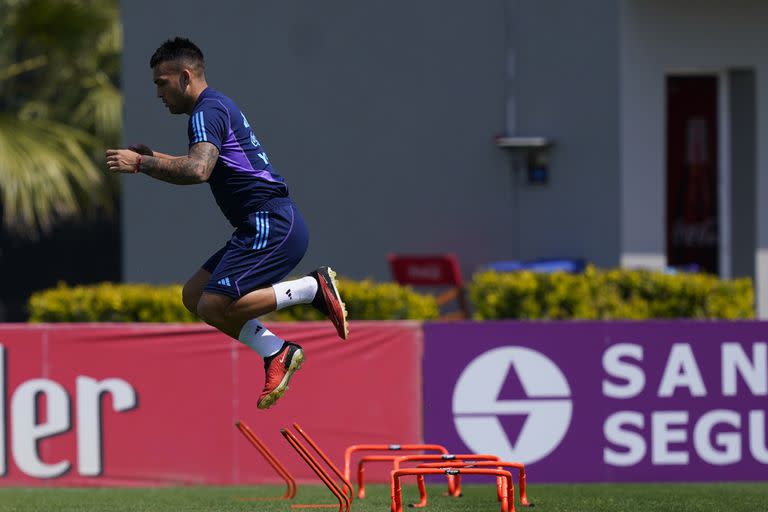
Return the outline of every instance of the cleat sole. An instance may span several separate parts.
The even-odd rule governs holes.
[[[288,384],[294,373],[301,369],[305,359],[302,349],[298,349],[293,355],[289,367],[279,385],[270,393],[256,404],[258,409],[269,409],[278,399],[282,397],[289,388]]]
[[[338,283],[336,277],[336,272],[330,267],[328,267],[328,273],[331,279],[333,286],[334,294],[342,310],[342,325],[343,335],[339,334],[342,339],[345,340],[347,339],[349,334],[348,319],[348,314],[345,303],[342,301],[340,296],[338,292]]]

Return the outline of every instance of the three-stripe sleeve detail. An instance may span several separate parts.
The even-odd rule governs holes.
[[[192,117],[193,139],[193,143],[207,141],[207,135],[205,130],[204,115],[204,111],[200,111],[195,114]]]
[[[203,111],[200,111],[199,114],[200,115],[201,133],[203,140],[203,141],[207,141],[207,135],[205,129],[204,115]]]

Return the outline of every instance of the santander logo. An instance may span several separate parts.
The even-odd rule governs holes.
[[[572,415],[571,390],[561,370],[550,359],[538,352],[524,347],[506,346],[487,351],[470,362],[459,377],[453,393],[453,411],[456,430],[463,441],[473,452],[495,454],[506,460],[513,460],[528,464],[541,460],[549,454],[560,444],[568,430]],[[509,387],[519,384],[518,392],[510,399],[504,397]],[[513,422],[518,428],[516,432],[508,427]]]

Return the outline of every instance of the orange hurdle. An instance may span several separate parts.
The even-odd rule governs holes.
[[[514,486],[511,473],[508,471],[489,468],[409,468],[392,471],[390,484],[391,500],[391,512],[402,512],[402,492],[400,478],[406,476],[443,475],[454,476],[465,475],[489,475],[504,478],[507,491],[501,503],[501,512],[514,512]]]
[[[493,455],[477,454],[420,454],[418,455],[371,455],[362,457],[358,462],[357,470],[358,482],[358,497],[363,500],[365,496],[364,469],[365,464],[369,462],[393,462],[393,470],[400,469],[400,464],[404,462],[414,461],[419,461],[482,460],[486,461],[493,460],[499,460],[499,457]],[[460,486],[456,483],[460,480],[451,476],[448,476],[448,496],[460,497]],[[426,505],[426,495],[423,478],[419,478],[417,482],[419,486],[421,501],[417,504],[410,505],[417,508],[422,507]]]
[[[395,455],[368,455],[362,457],[358,462],[357,472],[358,486],[358,499],[365,499],[364,467],[365,462],[391,462],[400,457]]]
[[[414,455],[402,456],[395,460],[393,466],[393,470],[399,470],[402,463],[409,462],[418,462],[441,461],[445,463],[453,461],[496,461],[500,460],[498,456],[487,454],[450,454],[434,455],[426,454],[424,455]],[[448,475],[448,495],[454,497],[461,497],[460,480],[460,476],[452,476]],[[421,508],[427,505],[427,498],[425,482],[423,477],[417,477],[417,483],[420,495],[420,501],[409,506],[416,508]],[[502,501],[502,496],[499,491],[498,500]]]
[[[344,476],[345,480],[350,481],[350,468],[352,455],[357,452],[364,451],[437,451],[444,454],[448,454],[448,450],[444,447],[440,445],[430,444],[406,444],[402,445],[396,444],[359,444],[346,447],[344,458]]]
[[[512,468],[518,470],[518,483],[521,505],[525,507],[532,507],[535,505],[528,500],[526,492],[526,474],[524,464],[516,462],[500,461],[478,461],[458,460],[450,462],[440,462],[422,463],[417,467],[422,468],[473,468],[471,467]],[[506,491],[503,487],[504,480],[499,480],[497,487],[497,491],[500,501],[506,495]]]
[[[341,490],[333,480],[317,461],[293,434],[288,430],[284,428],[279,431],[299,455],[310,467],[331,492],[339,501],[339,512],[350,512],[350,502],[345,492]],[[292,508],[320,508],[329,505],[318,505],[311,504],[307,505],[292,505]]]
[[[271,497],[247,498],[238,498],[239,500],[244,501],[281,500],[294,498],[297,490],[297,485],[294,479],[282,464],[271,452],[267,447],[251,430],[242,420],[236,422],[236,426],[245,437],[251,443],[274,470],[284,479],[287,486],[285,494],[281,496]]]
[[[304,430],[300,427],[298,423],[293,423],[294,428],[315,451],[331,469],[342,482],[345,491],[345,495],[348,495],[348,500],[351,504],[354,498],[354,493],[353,488],[350,482],[344,478],[344,476],[341,472],[329,458]]]

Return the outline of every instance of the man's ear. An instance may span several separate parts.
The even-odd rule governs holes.
[[[187,87],[191,82],[191,74],[189,70],[187,69],[182,69],[180,76],[180,84],[182,88],[182,89],[186,89]]]

